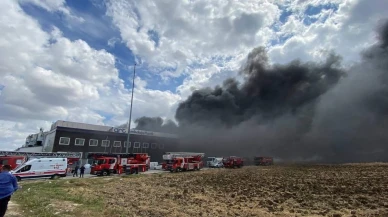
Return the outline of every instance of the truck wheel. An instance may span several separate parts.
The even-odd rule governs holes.
[[[108,174],[108,172],[107,171],[103,171],[102,174],[102,176],[107,176]]]
[[[60,177],[56,174],[54,175],[53,176],[52,174],[51,179],[58,179]]]
[[[21,177],[17,176],[16,177],[17,181],[20,182],[21,181]]]

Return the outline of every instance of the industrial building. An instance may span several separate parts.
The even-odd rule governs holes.
[[[16,151],[35,152],[82,152],[83,163],[87,163],[87,157],[88,153],[126,153],[127,128],[119,128],[99,125],[71,122],[60,120],[52,124],[51,129],[45,133],[42,129],[38,134],[30,135],[26,138],[26,144]],[[179,140],[177,135],[165,133],[146,131],[131,129],[130,134],[130,140],[128,149],[130,153],[148,153],[151,157],[151,161],[157,162],[161,162],[163,153],[173,151],[179,151]]]

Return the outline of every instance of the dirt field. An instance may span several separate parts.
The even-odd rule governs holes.
[[[114,177],[94,179],[48,181],[25,183],[21,182],[23,189],[16,193],[12,201],[19,205],[17,212],[23,216],[78,216],[82,217],[93,216],[150,216],[154,217],[163,216],[221,216],[225,217],[234,216],[388,216],[388,165],[384,164],[353,165],[337,166],[284,166],[262,167],[247,167],[240,169],[218,169],[196,172],[156,174],[127,177]]]

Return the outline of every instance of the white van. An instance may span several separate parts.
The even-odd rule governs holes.
[[[211,168],[219,168],[223,167],[223,163],[222,162],[223,158],[221,157],[215,157],[212,159],[213,160],[209,162],[208,166]]]
[[[150,169],[157,170],[161,170],[162,169],[162,165],[160,163],[156,162],[150,162]]]
[[[30,160],[19,166],[10,172],[17,178],[18,182],[22,179],[33,178],[38,178],[49,177],[53,178],[60,177],[65,177],[67,168],[67,158],[36,158]]]

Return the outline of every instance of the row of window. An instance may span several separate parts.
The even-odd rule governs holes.
[[[134,142],[133,144],[133,148],[150,148],[150,144],[148,143],[144,143],[143,142],[142,147],[140,142]],[[60,137],[59,141],[59,145],[69,145],[70,143],[70,138],[68,137]],[[86,139],[80,138],[76,138],[74,144],[76,146],[84,146],[85,140]],[[154,149],[158,148],[160,149],[164,149],[164,144],[151,143],[151,148]],[[89,146],[98,146],[99,141],[96,139],[89,139]],[[109,147],[110,145],[110,140],[102,140],[101,142],[101,146],[104,147]],[[121,141],[114,141],[113,143],[113,147],[121,147]],[[127,144],[127,143],[125,140],[124,145],[125,148]],[[131,142],[129,142],[129,148],[131,148]]]

